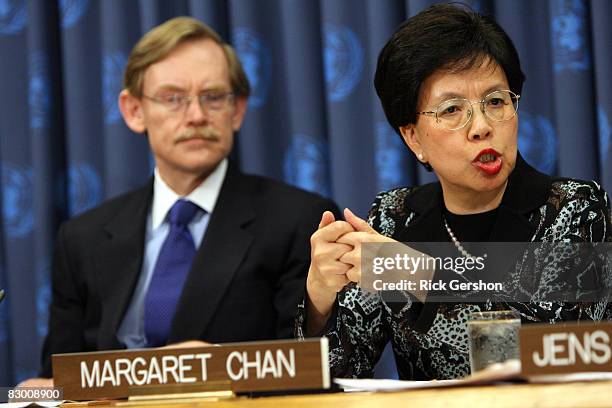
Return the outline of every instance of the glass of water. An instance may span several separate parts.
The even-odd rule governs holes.
[[[470,313],[468,317],[468,332],[470,340],[470,364],[472,374],[494,363],[501,363],[511,359],[519,359],[519,340],[520,316],[517,312],[511,311],[489,311],[485,312],[480,312]]]

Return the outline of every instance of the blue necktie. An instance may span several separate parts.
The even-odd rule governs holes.
[[[183,199],[178,199],[170,210],[167,217],[170,225],[170,230],[161,248],[153,273],[145,301],[144,326],[148,347],[158,347],[166,344],[171,325],[182,289],[196,251],[193,239],[188,226],[200,207]]]

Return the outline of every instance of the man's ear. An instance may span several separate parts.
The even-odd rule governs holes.
[[[248,97],[236,97],[234,105],[234,110],[232,118],[232,128],[236,133],[241,127],[244,117],[246,113],[248,102]]]
[[[400,132],[405,143],[420,161],[425,163],[428,161],[424,151],[423,150],[416,128],[416,124],[409,124],[399,128]]]
[[[126,89],[123,89],[119,95],[118,102],[120,111],[127,126],[133,131],[137,133],[143,133],[146,131],[146,127],[143,109],[141,99],[134,96]]]

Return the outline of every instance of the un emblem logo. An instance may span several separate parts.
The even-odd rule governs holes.
[[[323,54],[325,79],[327,87],[328,99],[335,102],[343,100],[346,96],[350,94],[359,80],[363,69],[364,61],[364,53],[363,48],[356,34],[350,29],[346,27],[338,27],[328,24],[324,25],[324,56]]]
[[[105,124],[115,124],[121,120],[121,116],[117,102],[118,96],[122,88],[122,80],[123,70],[127,62],[127,57],[121,51],[104,55],[103,60],[103,87],[102,91],[105,111]]]
[[[50,79],[47,56],[41,53],[36,53],[30,57],[29,70],[29,95],[28,95],[30,111],[30,127],[34,129],[48,127],[51,107]]]
[[[309,191],[315,192],[324,196],[330,196],[327,167],[327,148],[324,141],[316,140],[304,134],[295,134],[292,138],[292,142],[285,154],[284,163],[284,177],[287,182]]]
[[[552,174],[555,172],[557,151],[557,138],[556,133],[552,124],[548,119],[542,116],[523,111],[519,117],[519,132],[518,139],[519,150],[526,160],[540,171],[547,174]]]
[[[25,2],[24,0],[0,0],[0,34],[9,35],[19,33],[25,26],[27,20],[27,16]]]
[[[259,107],[263,105],[266,101],[269,90],[271,75],[271,55],[269,49],[256,32],[248,28],[242,27],[234,30],[233,35],[236,51],[247,75],[251,88],[251,94],[249,100],[249,106]]]
[[[71,27],[78,22],[84,13],[88,6],[89,0],[60,0],[61,18],[61,23],[63,28],[67,28]]]
[[[599,105],[598,110],[598,124],[599,130],[600,152],[600,162],[603,163],[606,161],[610,147],[610,140],[612,136],[612,132],[609,120],[603,107]]]
[[[102,195],[102,187],[100,177],[97,172],[90,164],[82,163],[83,164],[74,165],[69,168],[68,179],[68,195],[70,199],[69,204],[69,211],[72,216],[85,211],[95,206],[101,201]]]
[[[552,24],[554,51],[555,71],[559,72],[566,69],[571,70],[587,70],[590,66],[590,57],[585,28],[585,22],[587,18],[586,7],[582,0],[557,0]]]
[[[33,190],[32,173],[31,169],[21,169],[11,164],[5,163],[1,165],[2,176],[3,198],[3,216],[6,230],[9,237],[14,238],[24,237],[32,231],[34,224],[33,203],[32,196]]]
[[[376,145],[375,160],[377,176],[377,187],[379,191],[386,191],[399,186],[409,185],[409,181],[406,172],[408,153],[405,146],[392,128],[385,122],[378,122],[376,125]]]

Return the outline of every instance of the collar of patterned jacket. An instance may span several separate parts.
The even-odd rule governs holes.
[[[517,163],[509,178],[508,184],[502,200],[492,234],[491,241],[496,242],[530,242],[536,228],[529,221],[529,216],[532,212],[545,204],[549,195],[553,178],[537,171],[526,162],[519,153],[517,157]],[[425,185],[414,189],[406,196],[404,204],[408,213],[415,213],[414,220],[404,228],[398,229],[393,237],[399,241],[443,242],[448,241],[448,236],[441,222],[442,217],[443,201],[440,182]]]

